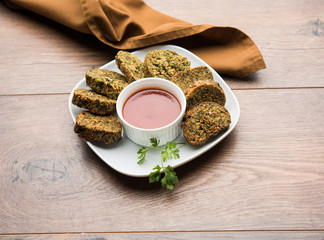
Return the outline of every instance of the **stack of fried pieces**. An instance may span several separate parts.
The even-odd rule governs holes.
[[[231,122],[231,118],[229,113],[225,107],[226,97],[222,88],[214,79],[211,71],[207,66],[202,66],[191,68],[190,63],[188,59],[173,51],[167,50],[152,50],[147,53],[143,62],[134,55],[125,51],[119,51],[115,57],[116,63],[122,74],[106,69],[93,69],[86,72],[86,85],[92,89],[76,89],[73,96],[72,103],[79,107],[88,110],[80,112],[77,116],[74,131],[81,137],[87,140],[103,142],[107,144],[118,142],[121,138],[121,134],[122,126],[118,119],[114,116],[117,96],[129,84],[136,80],[148,77],[157,77],[167,79],[173,82],[179,86],[185,94],[187,102],[187,107],[182,127],[184,137],[192,145],[199,146],[207,142],[211,137],[216,135],[228,128]]]

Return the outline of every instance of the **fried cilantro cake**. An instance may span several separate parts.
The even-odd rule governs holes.
[[[177,73],[185,70],[190,69],[190,63],[188,59],[173,51],[167,50],[153,50],[148,52],[144,59],[145,69],[145,73],[146,77],[157,77],[167,79],[169,79]]]
[[[145,70],[144,63],[134,55],[128,52],[124,51],[119,51],[115,57],[116,63],[116,64],[120,70],[124,75],[128,83],[130,83],[136,80],[141,79],[145,77]]]
[[[123,75],[116,72],[104,69],[91,69],[86,72],[86,83],[90,88],[96,92],[104,95],[110,98],[110,99],[114,99],[116,100],[119,94],[128,84],[124,76]]]
[[[111,114],[115,112],[116,100],[110,99],[107,97],[103,95],[97,93],[91,90],[83,89],[76,89],[73,94],[72,103],[78,107],[87,109],[91,112],[96,114],[105,115]]]
[[[74,132],[77,133],[79,137],[83,138],[89,141],[98,141],[107,144],[118,142],[121,138],[122,125],[117,118],[113,115],[103,116],[99,116],[91,113],[87,111],[83,111],[78,114],[76,118],[76,122],[74,126]]]
[[[189,109],[195,105],[200,103],[201,102],[210,101],[215,102],[223,106],[225,105],[226,99],[224,92],[217,82],[216,82],[212,80],[198,80],[200,81],[195,81],[191,86],[184,91],[185,97],[186,95],[187,104],[187,108]]]
[[[231,122],[231,118],[229,113],[225,107],[217,103],[213,102],[203,102],[194,106],[194,107],[187,111],[184,117],[184,121],[182,127],[183,134],[188,143],[194,146],[200,146],[205,143],[213,136],[215,136],[224,130],[228,128]]]
[[[198,67],[192,68],[178,73],[173,76],[170,80],[176,84],[184,91],[185,91],[185,89],[191,86],[195,81],[200,80],[213,80],[213,76],[212,73],[208,67],[204,66],[200,66]]]

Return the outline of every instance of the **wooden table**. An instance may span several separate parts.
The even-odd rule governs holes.
[[[0,6],[0,124],[0,239],[185,239],[324,239],[324,21],[324,0],[251,1],[175,0],[156,1],[148,0],[147,4],[161,12],[195,24],[208,24],[237,27],[248,34],[259,47],[268,67],[244,79],[239,79],[223,76],[237,97],[241,108],[240,120],[234,131],[221,143],[203,155],[176,170],[180,180],[174,191],[162,190],[159,184],[149,184],[147,178],[132,178],[116,172],[103,162],[73,131],[73,122],[68,110],[68,96],[74,86],[81,80],[88,69],[98,67],[112,60],[117,51],[104,45],[91,36],[81,34],[30,12],[9,10],[1,1]]]

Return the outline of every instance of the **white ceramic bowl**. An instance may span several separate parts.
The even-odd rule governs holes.
[[[119,95],[117,100],[116,107],[117,115],[123,126],[124,132],[129,139],[135,143],[144,146],[150,146],[151,144],[150,139],[153,138],[160,140],[160,145],[164,145],[166,143],[175,139],[179,135],[181,131],[181,127],[182,119],[185,113],[186,107],[186,100],[185,96],[183,92],[177,85],[170,81],[165,79],[157,78],[144,78],[133,82],[123,89]],[[151,88],[156,88],[164,90],[174,95],[178,100],[181,106],[181,111],[178,117],[174,121],[167,125],[159,128],[151,129],[146,129],[137,127],[130,124],[124,119],[123,114],[123,107],[125,102],[130,96],[139,91],[143,89],[148,89]]]

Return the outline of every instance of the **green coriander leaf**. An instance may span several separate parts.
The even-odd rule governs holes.
[[[145,157],[141,157],[143,158],[139,158],[140,160],[136,163],[140,165],[141,163],[142,165],[145,160]]]
[[[180,158],[179,151],[180,153],[179,149],[175,149],[172,151],[172,155],[174,159],[176,159]]]
[[[176,142],[167,142],[165,146],[165,148],[169,149],[172,150],[170,149],[175,149],[177,144]]]
[[[172,159],[172,155],[170,151],[169,150],[165,148],[165,149],[162,150],[161,155],[161,160],[164,162],[168,161],[166,160],[170,160]]]
[[[138,150],[137,154],[139,154],[138,159],[140,160],[136,163],[138,164],[142,164],[144,162],[146,155],[146,154],[149,148],[142,147],[142,148]]]
[[[151,172],[149,176],[149,182],[151,183],[158,182],[160,180],[161,176],[161,168],[158,164],[154,169],[153,167],[153,171],[155,169],[156,171]]]
[[[170,190],[173,190],[176,184],[177,182],[178,184],[178,176],[177,178],[176,174],[173,169],[169,164],[168,166],[164,168],[164,177],[161,179],[162,187],[165,187]]]
[[[158,146],[160,142],[161,141],[155,138],[151,138],[150,141],[152,145],[152,147],[156,147],[154,148],[158,147]]]
[[[161,150],[161,166],[157,165],[149,175],[149,183],[157,182],[161,181],[162,187],[165,187],[170,190],[173,190],[175,186],[178,182],[178,178],[173,168],[169,165],[166,167],[163,166],[163,162],[165,162],[168,160],[180,158],[179,154],[180,150],[177,147],[177,145],[182,145],[186,143],[167,142],[163,148],[159,146],[160,142],[161,141],[155,138],[150,138],[151,146],[147,147],[142,147],[138,150],[137,154],[139,154],[138,159],[139,159],[138,164],[142,164],[145,160],[148,150],[153,149],[157,149]],[[163,173],[163,178],[161,177]]]
[[[161,158],[163,162],[166,162],[167,160],[176,159],[180,158],[179,152],[181,151],[177,148],[177,144],[181,144],[182,143],[168,142],[165,146],[161,153]]]

